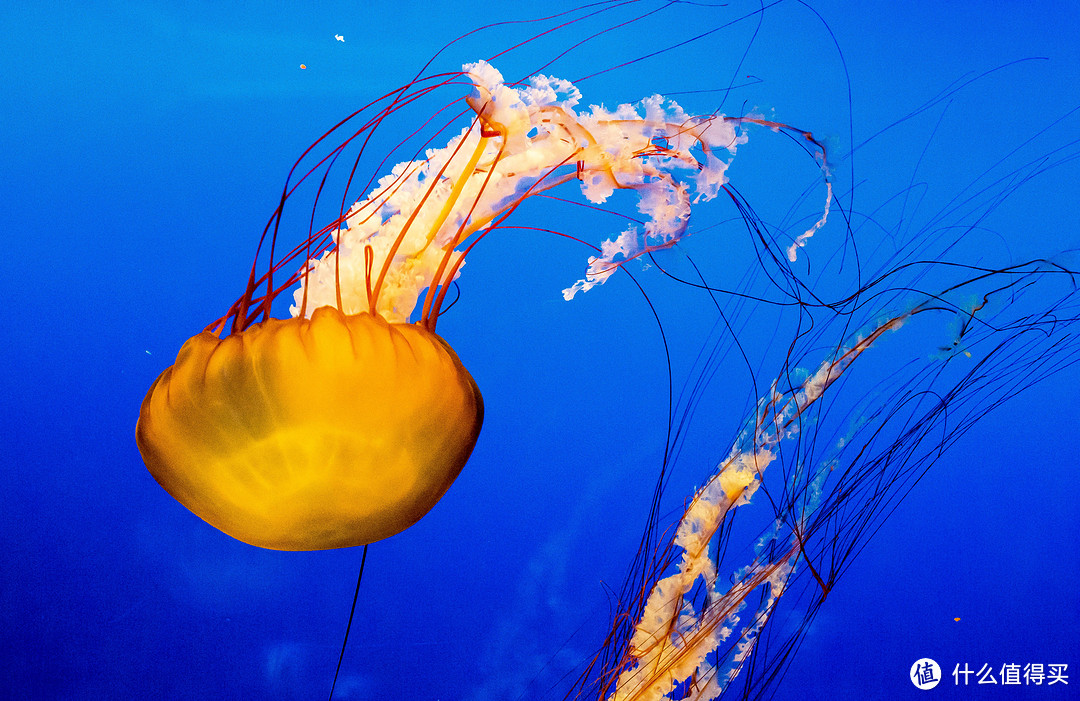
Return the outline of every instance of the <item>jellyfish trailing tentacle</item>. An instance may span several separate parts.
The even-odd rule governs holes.
[[[787,359],[730,452],[690,498],[672,536],[645,557],[646,571],[633,580],[642,595],[624,600],[604,650],[578,683],[593,697],[617,701],[661,701],[690,698],[707,701],[732,694],[750,698],[769,688],[783,669],[808,625],[852,558],[895,505],[947,447],[993,407],[1080,359],[1076,273],[1056,261],[1037,259],[996,269],[956,264],[945,266],[959,280],[935,294],[918,293],[923,299],[905,312],[877,319],[800,380]],[[943,354],[934,353],[931,362],[908,363],[896,368],[895,391],[852,417],[852,424],[824,454],[814,450],[824,409],[858,365],[893,333],[933,315],[946,316],[962,337]],[[734,512],[754,504],[773,509],[748,561],[736,567],[725,585],[720,563]],[[1044,295],[1053,282],[1063,283],[1058,298],[1030,300],[1035,289]],[[885,294],[878,281],[863,290],[868,298]],[[785,601],[783,623],[771,623]]]

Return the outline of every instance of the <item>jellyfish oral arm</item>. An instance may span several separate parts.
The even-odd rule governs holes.
[[[657,581],[652,587],[628,647],[616,689],[607,701],[630,701],[663,700],[680,683],[692,678],[698,680],[698,698],[715,698],[738,673],[755,646],[756,637],[782,594],[804,548],[800,523],[789,524],[791,535],[784,551],[766,558],[757,557],[735,575],[735,581],[726,592],[717,587],[717,564],[709,553],[709,545],[723,521],[733,510],[750,503],[768,466],[775,461],[780,443],[800,435],[800,417],[827,392],[860,355],[887,332],[898,329],[915,310],[882,323],[831,360],[826,361],[798,387],[779,393],[776,380],[768,397],[761,399],[746,445],[737,443],[716,471],[692,497],[671,542],[682,553],[674,573]],[[762,586],[768,586],[768,593],[748,624],[740,627],[740,617],[748,596]],[[738,638],[724,670],[707,658],[738,630]],[[707,606],[697,612],[689,596],[700,579],[707,594]],[[803,506],[802,521],[817,507],[818,495],[813,495]],[[759,552],[776,541],[778,532],[759,542]],[[815,570],[813,575],[823,589],[828,589]]]
[[[570,82],[536,75],[522,88],[508,87],[493,66],[480,62],[464,66],[474,91],[465,100],[475,113],[474,121],[443,148],[427,151],[425,159],[398,164],[368,196],[351,207],[334,235],[336,247],[304,266],[292,313],[300,316],[326,304],[341,304],[343,312],[369,311],[397,323],[409,320],[424,289],[428,290],[419,319],[432,329],[439,312],[438,290],[457,278],[471,244],[499,226],[525,200],[577,179],[587,201],[598,205],[619,190],[636,192],[644,226],[631,228],[601,246],[600,255],[590,259],[587,276],[563,293],[567,298],[603,282],[625,262],[673,245],[687,233],[692,203],[714,198],[726,182],[727,162],[715,155],[724,149],[731,155],[748,138],[737,129],[741,121],[718,116],[692,117],[678,105],[657,96],[610,111],[598,106],[579,112],[575,108],[582,95]]]

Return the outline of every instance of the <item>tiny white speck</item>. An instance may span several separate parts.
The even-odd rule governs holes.
[[[148,350],[143,351],[148,355],[151,355],[151,352]]]
[[[343,36],[339,34],[335,34],[335,38],[337,41],[344,42],[344,38]]]

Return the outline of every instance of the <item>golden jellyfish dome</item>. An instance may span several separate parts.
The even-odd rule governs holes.
[[[139,449],[151,474],[169,494],[211,525],[248,544],[280,550],[312,550],[362,545],[397,534],[417,521],[440,499],[463,468],[477,440],[484,415],[481,392],[452,349],[439,336],[415,324],[391,324],[369,313],[347,316],[330,307],[321,307],[309,318],[271,319],[221,339],[206,331],[185,342],[173,366],[162,372],[142,403],[136,432]]]

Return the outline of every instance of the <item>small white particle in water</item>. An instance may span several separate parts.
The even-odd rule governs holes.
[[[343,36],[339,34],[335,34],[335,38],[337,41],[344,42],[344,40]]]

